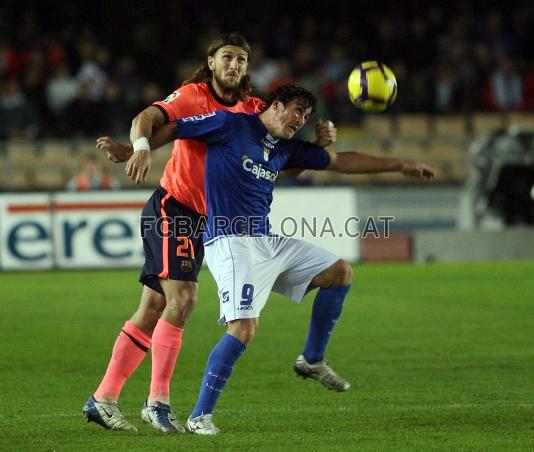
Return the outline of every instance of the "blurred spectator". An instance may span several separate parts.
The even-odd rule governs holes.
[[[510,58],[503,56],[499,58],[497,69],[493,73],[491,77],[491,86],[492,98],[495,102],[496,107],[502,111],[518,110],[523,102],[522,82],[520,74],[516,71]]]
[[[103,171],[103,166],[97,158],[96,156],[89,154],[82,159],[80,172],[73,177],[67,184],[66,189],[70,191],[110,190],[116,190],[120,188],[120,183],[114,176]]]
[[[284,59],[277,60],[279,70],[277,78],[273,79],[270,85],[267,90],[269,92],[284,84],[288,83],[297,84],[298,80],[293,74],[292,66],[288,60]]]
[[[7,40],[0,38],[0,78],[3,79],[16,77],[18,75],[20,62],[18,57],[16,53]]]
[[[122,92],[122,97],[125,104],[129,109],[135,108],[139,103],[141,96],[141,89],[142,85],[136,70],[136,65],[134,59],[129,56],[124,56],[119,59],[115,70],[112,75],[112,79],[120,88]],[[132,114],[136,114],[139,112],[132,112]]]
[[[276,61],[266,56],[262,45],[255,45],[252,50],[252,60],[250,66],[249,64],[248,72],[253,82],[253,85],[255,89],[255,94],[261,96],[268,93],[268,89],[272,82],[280,76],[280,69]]]
[[[23,91],[31,101],[33,106],[36,108],[38,113],[41,118],[45,119],[47,111],[45,88],[47,73],[46,61],[44,53],[40,46],[36,45],[26,50],[22,57],[22,80]]]
[[[467,112],[472,111],[480,105],[480,101],[482,94],[483,79],[480,78],[474,61],[465,42],[459,39],[452,42],[449,50],[450,56],[450,67],[455,68],[455,104],[456,110]]]
[[[38,135],[39,127],[39,119],[35,109],[21,89],[20,84],[16,79],[9,79],[5,85],[0,95],[0,135],[1,139],[18,138],[34,139]]]
[[[318,65],[316,59],[315,50],[313,46],[309,43],[301,44],[296,48],[294,58],[292,62],[293,69],[293,73],[299,78],[305,75],[309,75]]]
[[[346,80],[352,69],[356,64],[348,58],[346,49],[339,45],[335,44],[329,47],[326,61],[323,64],[325,76],[328,81],[339,82]]]
[[[414,112],[426,107],[425,102],[429,102],[428,98],[425,95],[427,91],[425,88],[420,86],[423,82],[416,77],[409,76],[408,68],[405,62],[401,60],[394,60],[390,67],[396,76],[397,84],[399,88],[395,102],[391,108],[390,111],[396,114],[403,112]],[[422,90],[423,95],[420,94]]]
[[[483,38],[488,45],[492,50],[495,57],[509,56],[514,53],[516,45],[515,38],[512,32],[505,29],[503,22],[503,14],[498,10],[490,10],[485,19],[483,34]]]
[[[110,82],[106,87],[103,99],[99,107],[99,114],[100,120],[99,125],[98,134],[109,134],[113,136],[122,136],[128,134],[130,127],[130,122],[132,118],[130,111],[123,100],[121,94],[121,90],[118,84],[114,82]]]
[[[434,83],[434,106],[437,113],[447,113],[452,111],[454,103],[455,85],[456,83],[455,76],[448,64],[441,64],[438,68]]]
[[[153,82],[145,83],[142,89],[142,93],[141,102],[139,106],[137,107],[136,112],[137,113],[141,111],[146,108],[154,102],[158,100],[163,100],[164,94],[160,86]]]
[[[49,110],[57,117],[63,112],[67,105],[77,97],[79,90],[79,81],[71,75],[68,66],[64,63],[60,63],[55,69],[52,76],[48,81],[46,89],[47,95],[47,101]]]
[[[66,108],[62,116],[63,122],[67,125],[68,135],[76,137],[93,137],[100,128],[101,120],[98,103],[93,100],[91,95],[92,91],[92,84],[90,81],[80,85],[78,95]]]
[[[527,111],[534,111],[534,60],[531,60],[529,66],[526,71],[523,84],[524,88],[524,101],[523,108]]]
[[[82,64],[77,75],[79,83],[90,87],[90,96],[92,101],[99,101],[103,96],[108,79],[108,75],[105,69],[109,63],[110,57],[109,51],[104,48],[100,47],[95,50],[95,59],[87,58]]]
[[[147,15],[147,9],[133,8],[124,0],[103,5],[98,14],[90,3],[56,0],[58,18],[49,18],[42,14],[42,5],[34,2],[22,2],[0,14],[0,81],[17,80],[21,91],[31,103],[44,133],[71,134],[66,128],[68,119],[58,123],[58,113],[62,118],[70,101],[69,111],[79,119],[82,115],[73,111],[77,103],[83,113],[93,109],[81,131],[77,122],[74,133],[92,135],[101,127],[94,120],[96,103],[109,112],[110,104],[122,102],[132,116],[148,105],[147,100],[162,97],[178,86],[199,62],[190,60],[198,45],[204,47],[212,36],[237,23],[243,33],[255,43],[249,71],[258,96],[285,82],[304,83],[315,91],[321,104],[326,104],[338,120],[349,123],[358,117],[346,95],[346,78],[352,67],[365,60],[379,60],[398,71],[399,91],[394,112],[468,112],[480,109],[530,109],[533,102],[517,94],[521,91],[520,78],[524,79],[525,95],[531,92],[531,45],[534,34],[534,6],[526,0],[520,0],[511,8],[505,4],[493,4],[481,9],[469,2],[448,7],[435,0],[427,2],[422,9],[415,3],[406,7],[370,5],[354,24],[354,15],[348,3],[330,3],[324,13],[287,3],[274,29],[271,18],[280,10],[276,3],[262,5],[259,10],[243,8],[228,15],[209,0],[202,12],[191,6],[178,7],[173,4],[168,17]],[[76,83],[64,68],[70,68],[85,92],[73,99]],[[181,29],[180,38],[163,32],[173,27]],[[114,25],[111,31],[104,25],[111,21]],[[116,14],[121,10],[128,10],[128,15]],[[107,90],[108,84],[113,82],[117,85]],[[200,34],[191,32],[199,29],[205,30]]]

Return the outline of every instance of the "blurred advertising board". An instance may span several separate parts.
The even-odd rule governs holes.
[[[76,192],[0,194],[0,270],[23,270],[60,268],[140,268],[144,260],[139,224],[142,208],[153,191],[135,191],[113,192]],[[271,219],[274,232],[305,240],[317,244],[350,261],[359,260],[359,243],[354,234],[357,224],[346,220],[355,217],[356,211],[356,194],[353,189],[345,188],[324,189],[314,188],[281,188],[276,190]]]

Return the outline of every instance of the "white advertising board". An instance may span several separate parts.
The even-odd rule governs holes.
[[[304,240],[326,249],[350,262],[358,261],[360,257],[360,242],[358,236],[361,225],[357,215],[357,192],[351,187],[316,187],[286,188],[282,187],[275,189],[270,218],[273,232],[286,236]]]
[[[44,269],[53,267],[53,251],[51,233],[51,218],[49,194],[29,193],[27,194],[9,194],[0,196],[0,268],[17,270],[30,269]]]
[[[77,193],[58,193],[52,196],[53,214],[52,226],[56,264],[59,268],[107,267],[140,267],[144,260],[139,226],[141,211],[151,192],[137,192]]]
[[[133,191],[129,192],[44,193],[0,194],[0,268],[6,270],[23,270],[57,268],[140,268],[144,260],[139,224],[142,209],[152,191]],[[359,226],[354,220],[357,212],[355,190],[348,188],[280,188],[275,191],[271,217],[274,232],[309,241],[329,250],[348,261],[359,260],[359,241],[355,236]]]

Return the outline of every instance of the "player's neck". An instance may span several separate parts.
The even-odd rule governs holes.
[[[258,115],[258,117],[271,136],[276,139],[277,139],[281,138],[276,136],[276,129],[274,126],[274,120],[273,116],[269,110],[269,109]]]
[[[235,90],[230,91],[222,89],[216,80],[212,80],[211,85],[211,87],[217,96],[225,102],[230,103],[234,103],[237,99],[237,94]]]

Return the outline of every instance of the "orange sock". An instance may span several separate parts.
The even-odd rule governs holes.
[[[132,322],[127,320],[114,345],[111,358],[106,372],[100,385],[94,394],[95,400],[110,399],[117,400],[126,381],[138,367],[146,355],[151,343],[151,338]]]
[[[176,361],[181,347],[183,330],[160,318],[157,324],[152,337],[152,371],[149,401],[161,400],[168,400],[170,383],[173,374]]]

